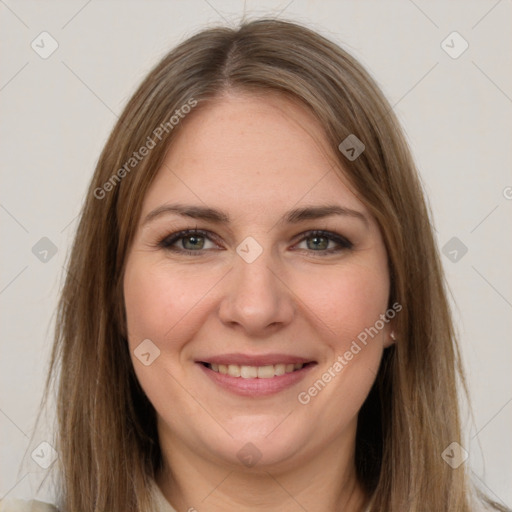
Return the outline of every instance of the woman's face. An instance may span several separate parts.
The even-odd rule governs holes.
[[[126,265],[124,288],[130,350],[137,378],[157,412],[160,441],[169,447],[177,446],[216,463],[290,467],[344,443],[354,444],[357,414],[374,381],[384,347],[390,343],[390,323],[386,316],[389,288],[386,250],[374,218],[345,184],[318,122],[310,113],[287,98],[273,94],[262,97],[237,93],[200,106],[185,120],[143,202],[143,210]]]

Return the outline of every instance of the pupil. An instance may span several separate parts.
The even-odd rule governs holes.
[[[315,237],[310,238],[308,242],[308,247],[310,249],[316,250],[321,249],[327,249],[328,245],[328,239],[325,237],[319,237],[315,236]],[[312,242],[310,244],[309,241],[310,241]]]

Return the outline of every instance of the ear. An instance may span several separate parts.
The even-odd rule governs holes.
[[[384,348],[387,348],[396,343],[396,337],[395,332],[392,327],[388,330],[386,330],[385,335],[384,344]]]

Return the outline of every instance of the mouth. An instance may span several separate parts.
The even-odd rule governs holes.
[[[236,378],[249,379],[269,379],[298,371],[305,367],[316,364],[315,362],[301,363],[280,363],[272,365],[255,366],[232,364],[220,364],[204,362],[201,362],[202,365],[214,372]]]
[[[207,361],[195,361],[203,372],[214,384],[223,389],[240,396],[261,397],[277,393],[286,390],[301,381],[313,367],[317,365],[317,362],[300,358],[282,357],[273,356],[256,358],[238,356],[232,357],[213,358]]]

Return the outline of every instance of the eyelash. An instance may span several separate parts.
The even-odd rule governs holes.
[[[177,253],[196,256],[212,249],[189,250],[182,248],[174,248],[173,245],[177,242],[189,236],[201,236],[215,243],[215,238],[210,232],[199,229],[188,229],[179,231],[166,236],[158,242],[157,246],[163,249]],[[301,234],[299,239],[295,245],[310,238],[317,237],[323,237],[338,244],[338,247],[329,249],[315,251],[310,249],[297,249],[300,250],[305,250],[311,253],[316,253],[317,256],[322,256],[340,252],[345,250],[349,250],[353,248],[352,242],[345,237],[329,231],[319,230],[311,230]]]

